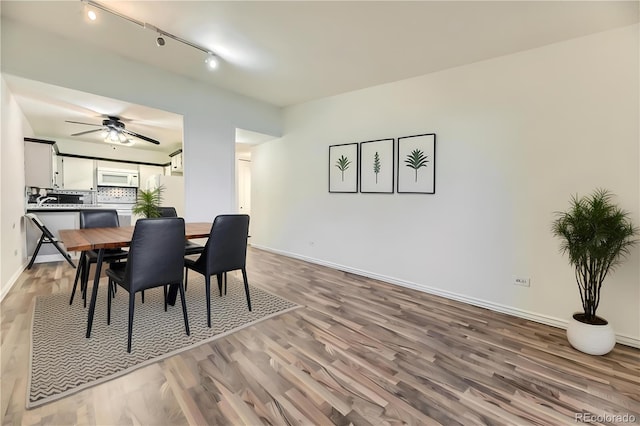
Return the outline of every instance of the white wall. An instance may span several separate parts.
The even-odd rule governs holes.
[[[24,137],[33,136],[33,132],[28,125],[24,116],[7,86],[4,79],[0,79],[1,88],[0,155],[0,233],[2,237],[0,241],[0,299],[4,297],[26,265],[25,231],[24,210]]]
[[[186,169],[184,174],[186,191],[185,196],[186,220],[211,220],[219,213],[234,211],[234,156],[235,128],[239,127],[269,134],[281,134],[281,109],[271,105],[145,65],[83,43],[79,40],[71,40],[17,23],[2,17],[2,72],[21,77],[182,114],[184,118],[184,150]]]
[[[638,26],[633,26],[390,84],[285,108],[285,137],[256,147],[252,154],[252,245],[261,247],[464,300],[559,326],[582,306],[571,268],[559,251],[559,241],[551,236],[550,227],[556,211],[567,208],[571,193],[587,194],[599,186],[615,191],[619,204],[632,213],[633,222],[640,226]],[[436,195],[328,194],[328,145],[428,133],[437,133]],[[640,249],[635,248],[627,262],[606,281],[599,313],[611,322],[623,343],[640,344]],[[512,285],[513,275],[532,277],[530,289]]]

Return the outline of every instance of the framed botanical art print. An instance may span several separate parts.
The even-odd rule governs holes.
[[[347,144],[335,145],[329,146],[329,193],[358,193],[358,143]]]
[[[398,138],[397,149],[397,193],[405,193],[435,194],[435,168],[436,134],[424,134],[412,136],[402,137]]]
[[[383,139],[360,143],[360,193],[394,193],[394,139]]]

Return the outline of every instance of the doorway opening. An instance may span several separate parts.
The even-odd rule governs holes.
[[[251,158],[254,147],[262,143],[278,138],[279,137],[238,128],[236,128],[235,170],[236,213],[251,215]]]

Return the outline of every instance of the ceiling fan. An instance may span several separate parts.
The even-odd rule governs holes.
[[[104,140],[107,142],[118,143],[124,145],[129,145],[133,143],[128,136],[131,136],[160,146],[160,142],[151,138],[126,129],[124,124],[118,116],[106,116],[107,118],[102,121],[102,125],[66,120],[64,122],[100,127],[97,129],[89,130],[72,134],[70,136],[78,136],[96,132],[104,132]]]

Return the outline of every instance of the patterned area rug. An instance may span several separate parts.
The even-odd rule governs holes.
[[[186,336],[179,295],[175,306],[169,306],[165,313],[162,288],[145,291],[145,304],[141,303],[141,296],[137,293],[133,324],[132,353],[127,353],[128,292],[119,289],[113,302],[111,324],[106,325],[106,279],[101,282],[96,307],[91,338],[85,338],[88,308],[83,308],[81,297],[76,297],[73,305],[69,305],[69,294],[56,294],[36,297],[32,326],[30,372],[26,408],[33,408],[122,375],[190,348],[213,340],[271,317],[299,307],[293,303],[255,287],[249,286],[253,311],[248,310],[242,281],[229,273],[227,294],[219,298],[216,279],[212,279],[211,317],[212,327],[208,329],[206,321],[206,303],[203,276],[190,277],[186,298],[191,336]]]

